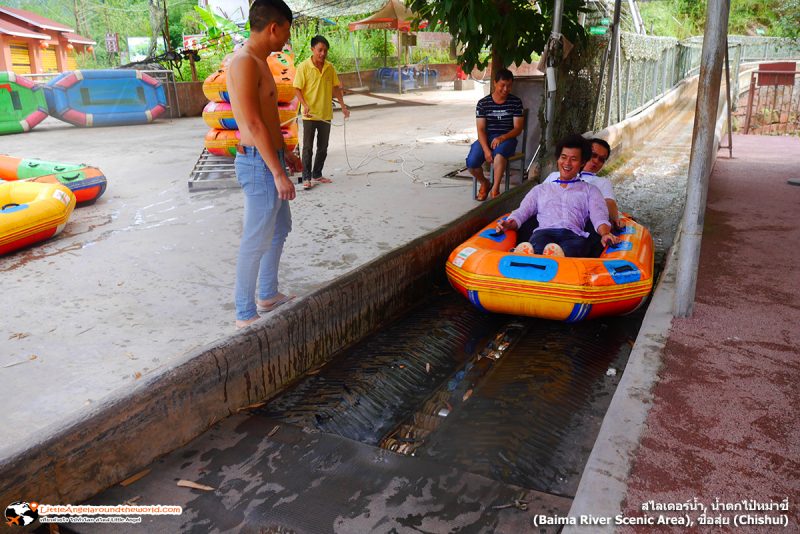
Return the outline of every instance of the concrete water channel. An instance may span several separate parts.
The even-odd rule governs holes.
[[[112,488],[87,500],[91,504],[166,504],[183,506],[182,516],[142,516],[142,524],[114,525],[117,532],[196,532],[442,532],[462,529],[485,532],[520,532],[534,530],[533,519],[536,515],[563,516],[568,512],[609,402],[624,371],[644,313],[570,325],[525,318],[481,314],[451,291],[442,277],[441,262],[417,276],[425,282],[404,293],[394,313],[376,329],[347,343],[330,360],[307,371],[265,401],[254,396],[251,406],[211,426],[208,431],[149,465],[135,481]],[[620,205],[653,231],[658,266],[662,267],[677,231],[685,189],[694,100],[684,95],[658,114],[658,127],[635,147],[630,147],[610,170]],[[393,261],[422,254],[419,250],[435,246],[454,231],[445,229],[412,243],[366,268],[381,271],[382,284],[396,283]],[[490,213],[462,217],[450,226],[469,228],[510,207],[497,201]],[[237,345],[244,352],[256,343],[261,351],[270,338],[259,335]],[[375,314],[370,292],[362,294],[363,315]],[[181,479],[211,487],[205,491],[177,486]],[[509,193],[506,205],[517,204],[527,186]],[[71,525],[76,532],[103,532],[98,525]],[[323,309],[331,297],[317,292],[309,297]],[[248,391],[261,378],[245,373]],[[285,322],[303,318],[288,311]],[[230,343],[217,351],[234,352]],[[555,532],[560,527],[544,527],[540,531]],[[341,279],[343,286],[355,284],[352,279]]]

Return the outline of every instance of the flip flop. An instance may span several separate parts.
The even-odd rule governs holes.
[[[489,186],[488,181],[485,182],[480,184],[479,192],[478,193],[475,199],[479,201],[483,201],[487,198],[489,190]]]
[[[257,303],[257,311],[260,313],[264,313],[272,311],[278,307],[292,300],[297,297],[294,295],[282,295],[279,299],[268,306],[263,306]]]
[[[306,190],[311,190],[314,185],[314,183],[310,180],[305,180],[303,183],[303,189]]]
[[[319,177],[314,179],[315,180],[319,183],[328,184],[328,183],[332,183],[334,182],[330,179],[325,177]]]

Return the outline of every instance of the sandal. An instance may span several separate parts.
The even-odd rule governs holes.
[[[330,179],[322,176],[314,179],[316,182],[324,184],[328,184],[334,182]]]
[[[303,189],[305,190],[309,190],[313,188],[314,184],[311,180],[304,180],[303,183]]]
[[[476,200],[481,201],[485,201],[488,195],[489,186],[488,181],[484,181],[480,185],[479,191],[476,197]]]
[[[267,304],[261,304],[267,301],[257,301],[257,311],[260,313],[264,313],[269,312],[286,303],[289,302],[295,298],[295,295],[289,295],[289,296],[281,294],[277,300]]]

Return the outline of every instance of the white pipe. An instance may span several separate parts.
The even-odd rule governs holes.
[[[729,14],[729,0],[709,0],[707,7],[703,45],[688,178],[686,203],[683,221],[683,229],[679,250],[679,261],[676,284],[675,316],[687,317],[692,315],[693,309],[709,178],[716,155],[714,151],[715,135],[723,64],[727,42],[727,30]]]
[[[555,58],[548,57],[547,63],[550,64],[546,69],[547,81],[546,120],[545,139],[545,143],[549,150],[554,145],[553,136],[553,122],[557,80],[556,71],[553,65],[555,64]],[[563,9],[563,0],[555,0],[554,14],[553,19],[553,29],[551,33],[550,40],[547,45],[546,52],[550,55],[555,51],[556,47],[554,44],[560,42],[561,38],[562,17]]]

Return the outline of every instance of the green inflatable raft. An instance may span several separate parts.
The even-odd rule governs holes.
[[[0,135],[7,134],[27,132],[48,116],[47,107],[44,93],[40,86],[30,80],[12,72],[0,71]]]

